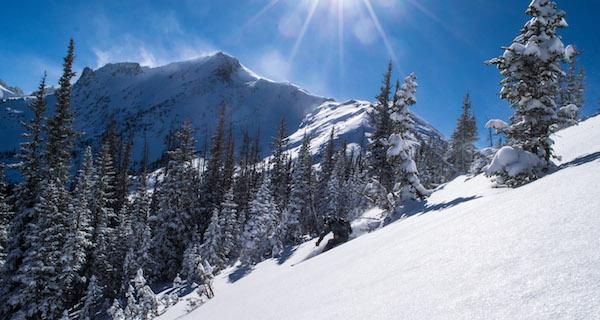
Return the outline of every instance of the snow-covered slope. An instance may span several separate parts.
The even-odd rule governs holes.
[[[84,138],[95,142],[111,121],[116,120],[120,127],[132,130],[136,136],[135,144],[141,149],[145,135],[150,142],[151,157],[156,158],[162,152],[164,139],[171,129],[177,129],[182,121],[190,120],[197,129],[197,135],[200,141],[215,128],[218,111],[223,105],[227,111],[227,121],[232,121],[237,133],[244,127],[252,133],[260,129],[261,133],[262,149],[265,153],[269,151],[269,144],[280,119],[285,116],[290,128],[297,128],[305,114],[324,102],[325,98],[314,96],[292,84],[273,82],[260,77],[241,65],[238,60],[224,53],[217,54],[155,68],[143,67],[136,63],[125,63],[109,64],[96,70],[85,68],[74,86],[72,104],[77,116],[76,128],[85,132]],[[0,147],[0,152],[18,147],[20,127],[18,123],[10,120],[5,121],[6,114],[2,113],[0,117],[0,134],[4,137]],[[25,98],[18,101],[8,101],[0,106],[3,111],[8,107],[15,110],[25,111]],[[49,106],[54,104],[54,96],[48,96]],[[140,156],[138,151],[134,156]]]
[[[19,97],[23,95],[23,94],[22,90],[16,87],[11,87],[1,80],[0,81],[0,100],[11,98]]]
[[[334,101],[327,101],[306,115],[304,119],[297,130],[289,136],[289,147],[293,154],[296,154],[299,149],[305,134],[311,138],[311,150],[313,154],[319,154],[324,148],[330,137],[331,130],[334,129],[334,135],[336,140],[340,142],[346,141],[350,147],[356,147],[366,142],[364,138],[365,134],[372,131],[369,123],[368,114],[371,108],[371,102],[351,100],[342,103]],[[422,138],[432,139],[445,143],[445,138],[441,133],[428,123],[417,115],[413,114],[413,118],[416,124],[416,129]]]
[[[600,116],[555,134],[556,149],[563,158],[561,170],[518,189],[494,189],[488,179],[481,175],[470,178],[463,176],[439,188],[424,206],[411,208],[413,215],[395,222],[384,228],[353,240],[328,252],[303,261],[314,254],[314,241],[299,246],[284,263],[269,259],[248,272],[233,268],[222,272],[215,281],[215,297],[186,316],[186,305],[183,301],[163,314],[162,319],[365,319],[600,319],[600,200],[598,189],[600,174]]]

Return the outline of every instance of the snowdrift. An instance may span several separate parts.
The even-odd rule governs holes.
[[[168,310],[161,319],[411,319],[600,319],[600,200],[598,188],[600,175],[600,116],[555,134],[556,150],[562,157],[560,171],[518,189],[495,189],[485,176],[460,177],[437,190],[425,205],[411,209],[413,214],[386,227],[353,240],[328,252],[315,256],[314,240],[295,248],[285,259],[264,261],[252,270],[232,268],[221,273],[215,281],[215,298],[188,314],[184,301]]]

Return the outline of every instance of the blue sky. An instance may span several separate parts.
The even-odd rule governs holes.
[[[484,65],[483,61],[501,54],[501,46],[509,44],[527,19],[523,12],[530,1],[481,0],[223,0],[136,1],[3,1],[0,12],[0,79],[29,91],[35,87],[43,71],[47,70],[52,81],[56,81],[60,73],[60,64],[69,37],[75,38],[78,70],[86,66],[96,68],[108,62],[136,61],[145,65],[156,66],[220,51],[236,56],[245,65],[259,74],[275,80],[292,82],[316,94],[340,99],[372,99],[377,93],[383,71],[388,60],[393,58],[398,77],[415,70],[419,81],[418,103],[414,110],[447,135],[452,132],[464,93],[471,92],[476,114],[482,127],[487,118],[507,118],[511,110],[497,97],[499,76],[495,68]],[[575,44],[584,53],[580,59],[587,72],[587,114],[597,109],[600,96],[600,35],[596,23],[600,1],[559,1],[558,5],[566,12],[570,28],[562,31],[564,44]],[[340,10],[344,18],[341,25]]]

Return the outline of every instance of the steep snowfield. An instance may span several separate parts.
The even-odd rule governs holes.
[[[246,274],[234,268],[226,270],[215,279],[215,298],[187,315],[184,301],[163,314],[162,319],[405,319],[600,319],[600,200],[598,189],[600,177],[600,116],[555,134],[556,148],[566,164],[558,172],[518,189],[493,189],[488,179],[481,175],[472,178],[460,177],[437,190],[423,208],[410,208],[419,213],[395,222],[384,228],[353,240],[328,252],[303,261],[314,254],[314,240],[298,247],[288,260],[280,264],[275,260],[265,261]]]

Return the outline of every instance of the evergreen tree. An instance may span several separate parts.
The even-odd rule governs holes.
[[[8,232],[9,224],[12,219],[13,214],[9,204],[8,204],[6,192],[6,186],[3,167],[0,164],[0,267],[2,267],[6,255],[6,251],[8,247]]]
[[[57,181],[57,187],[65,186],[68,182],[73,148],[77,134],[73,127],[74,114],[71,110],[71,94],[72,88],[71,81],[75,74],[72,69],[74,58],[74,42],[72,38],[69,43],[67,54],[64,60],[63,69],[63,73],[59,81],[59,87],[55,93],[57,99],[54,116],[49,119],[47,123],[47,144],[45,158],[47,162],[47,167],[50,179]],[[66,204],[65,199],[61,199],[62,205]]]
[[[504,78],[502,82],[501,98],[507,101],[515,111],[511,118],[511,123],[506,132],[511,146],[537,156],[540,160],[538,166],[529,170],[518,177],[510,177],[506,174],[500,174],[518,185],[536,178],[550,166],[550,159],[553,155],[551,135],[555,130],[558,119],[556,113],[556,100],[559,85],[558,80],[562,73],[560,63],[569,58],[576,51],[570,46],[565,49],[557,32],[561,28],[567,27],[564,11],[559,10],[553,1],[545,0],[533,0],[525,13],[533,18],[526,23],[519,36],[517,36],[501,57],[490,60],[488,63],[496,66]]]
[[[252,264],[258,263],[272,251],[272,244],[270,238],[279,221],[277,210],[272,194],[271,185],[271,180],[269,176],[265,176],[264,180],[250,207],[249,217],[242,236],[242,250],[241,259],[243,263]]]
[[[577,50],[570,59],[566,73],[559,78],[559,93],[557,97],[557,106],[558,128],[565,128],[577,124],[583,107],[585,102],[585,71],[583,67],[579,67],[576,58],[580,54]]]
[[[139,181],[136,195],[133,200],[130,212],[130,221],[132,233],[128,252],[123,263],[123,288],[126,288],[129,280],[134,276],[138,269],[149,270],[151,263],[151,231],[149,223],[150,205],[146,182],[146,166],[142,164],[142,171],[139,177]]]
[[[112,254],[117,238],[118,217],[114,210],[114,205],[116,201],[116,173],[113,160],[108,143],[103,143],[101,151],[97,163],[97,184],[95,190],[95,201],[93,207],[93,217],[92,221],[93,235],[93,250],[91,254],[91,269],[87,272],[94,272],[101,286],[105,288],[107,294],[111,297],[115,295],[120,287],[119,282],[116,277],[116,271]]]
[[[72,197],[72,204],[69,205],[68,216],[68,233],[66,237],[66,242],[63,251],[62,260],[61,285],[65,288],[67,303],[72,304],[79,299],[79,295],[83,293],[81,288],[85,285],[85,269],[87,262],[87,255],[92,243],[92,229],[90,225],[92,216],[91,203],[93,196],[93,190],[94,186],[93,175],[94,170],[92,159],[91,148],[88,147],[85,151],[83,165],[82,169],[78,171],[76,185]]]
[[[188,242],[192,239],[194,229],[201,232],[205,229],[203,224],[197,224],[198,215],[204,214],[198,206],[200,193],[198,174],[193,165],[196,141],[193,136],[193,130],[190,123],[185,123],[177,135],[178,147],[170,153],[169,169],[161,185],[160,196],[156,218],[156,225],[153,234],[153,255],[161,258],[157,262],[158,270],[154,270],[154,274],[164,281],[169,281],[181,270],[184,251]]]
[[[344,190],[346,186],[346,147],[344,146],[337,152],[335,159],[336,159],[334,169],[328,184],[326,199],[328,204],[327,209],[328,214],[337,217],[346,218],[348,209],[346,205],[346,200],[344,197]]]
[[[415,73],[413,73],[406,77],[403,85],[397,89],[392,110],[391,118],[393,122],[393,131],[388,140],[390,145],[387,154],[390,162],[395,163],[396,177],[396,183],[394,187],[395,201],[399,200],[402,202],[409,199],[422,199],[429,195],[430,191],[423,186],[420,181],[414,157],[419,144],[414,134],[414,122],[409,111],[409,107],[416,104],[416,92],[417,86]]]
[[[326,195],[328,190],[329,182],[335,163],[335,128],[332,128],[328,141],[325,147],[321,161],[321,170],[319,173],[315,194]],[[325,196],[315,199],[316,205],[316,212],[319,213],[317,218],[318,220],[316,223],[319,228],[322,224],[322,217],[326,214],[328,205],[327,199]]]
[[[21,163],[19,166],[22,178],[22,182],[18,189],[18,207],[22,210],[33,207],[39,193],[41,186],[40,186],[43,175],[41,171],[43,163],[42,150],[42,133],[44,129],[44,115],[46,108],[45,96],[46,86],[46,72],[44,74],[38,88],[34,95],[34,99],[32,103],[27,105],[33,114],[33,119],[27,123],[23,123],[24,132],[23,136],[27,141],[20,144],[20,151],[17,156]]]
[[[226,151],[223,167],[223,174],[222,178],[223,184],[223,190],[226,191],[230,189],[233,185],[234,176],[236,163],[235,162],[235,141],[232,128],[230,128],[226,144],[227,148],[227,153]]]
[[[468,173],[476,150],[474,143],[478,140],[476,120],[471,107],[471,101],[468,93],[463,101],[462,112],[458,120],[457,125],[452,135],[448,155],[448,160],[458,172],[460,174]]]
[[[108,310],[109,319],[114,320],[126,320],[124,312],[118,300],[114,298],[113,303],[109,309]]]
[[[196,231],[195,235],[192,240],[188,243],[184,253],[183,261],[182,266],[181,273],[186,279],[189,284],[196,283],[200,281],[197,273],[198,265],[202,263],[202,258],[200,254],[201,248],[201,244]]]
[[[313,195],[313,183],[312,156],[310,150],[310,139],[306,134],[303,139],[302,143],[294,169],[292,179],[292,186],[289,207],[290,222],[294,223],[298,220],[298,225],[292,225],[288,227],[291,236],[291,240],[294,244],[300,240],[298,237],[304,234],[316,234],[318,231],[318,222],[314,208]]]
[[[288,156],[285,152],[288,142],[285,118],[282,118],[280,124],[277,135],[272,141],[273,154],[270,161],[272,173],[271,176],[272,188],[275,201],[278,207],[281,209],[286,208],[289,196],[289,177]]]
[[[202,184],[200,193],[202,197],[200,213],[197,224],[200,226],[199,232],[203,233],[208,226],[214,209],[217,209],[222,201],[222,197],[226,190],[224,189],[223,172],[224,171],[223,160],[225,154],[227,150],[224,144],[225,130],[225,108],[221,108],[217,125],[211,141],[210,156],[207,162],[207,166],[202,178]]]
[[[392,67],[392,63],[390,62],[383,79],[380,94],[376,97],[377,101],[369,113],[369,118],[373,131],[370,137],[370,141],[368,153],[368,159],[369,175],[388,192],[392,190],[393,182],[393,168],[387,160],[386,154],[388,147],[387,140],[392,132],[392,122],[390,116],[391,109],[390,102]]]
[[[91,276],[83,301],[83,306],[80,312],[79,320],[91,320],[96,319],[99,308],[102,301],[102,289],[99,285],[97,280],[95,276]]]
[[[216,267],[220,269],[224,267],[225,263],[225,258],[221,250],[223,231],[221,227],[218,209],[215,209],[212,216],[211,221],[204,235],[204,242],[201,249],[201,256],[205,258],[211,265]]]
[[[124,313],[126,319],[133,319],[148,320],[153,318],[158,315],[159,302],[151,288],[146,284],[146,280],[141,269],[139,269],[134,279],[132,280],[126,295],[127,297],[127,305]]]
[[[224,201],[221,205],[221,211],[219,215],[219,223],[221,231],[221,238],[220,251],[225,263],[229,261],[236,252],[236,249],[239,245],[239,239],[241,235],[241,227],[237,210],[237,205],[234,200],[234,196],[233,189],[231,189],[225,194]],[[216,266],[211,264],[217,272],[219,266]]]
[[[577,50],[570,58],[567,64],[567,69],[564,75],[559,78],[560,82],[560,86],[559,93],[557,97],[557,107],[560,108],[572,104],[582,108],[585,102],[585,69],[579,65],[577,58],[581,53]]]
[[[64,310],[64,302],[62,297],[64,292],[59,280],[61,266],[59,263],[61,259],[61,250],[66,230],[64,230],[65,220],[64,214],[57,208],[60,201],[58,189],[53,181],[46,181],[43,185],[39,198],[34,209],[35,223],[30,223],[27,228],[27,236],[31,245],[24,258],[21,266],[17,271],[16,278],[19,284],[12,296],[8,299],[9,303],[6,307],[10,308],[8,314],[3,314],[3,318],[59,318]]]

